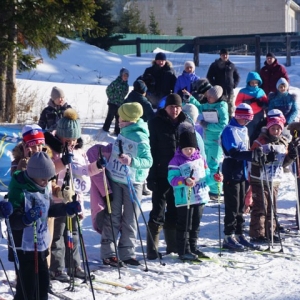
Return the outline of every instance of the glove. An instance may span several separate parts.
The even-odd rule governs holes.
[[[299,147],[300,145],[300,137],[298,137],[293,141],[293,145],[296,147]]]
[[[13,210],[12,204],[9,202],[4,200],[0,202],[0,218],[4,218],[6,219],[12,214]]]
[[[107,159],[104,157],[100,158],[99,158],[96,163],[98,169],[101,169],[106,167],[107,163]]]
[[[190,95],[186,94],[184,94],[182,98],[183,100],[183,102],[188,103],[190,102]]]
[[[255,148],[252,152],[252,162],[260,163],[261,161],[264,157],[264,155],[262,147],[259,147]]]
[[[207,126],[209,123],[203,120],[199,122],[201,123],[200,124],[204,129],[208,127]]]
[[[61,159],[64,165],[66,165],[71,164],[73,156],[75,156],[71,153],[67,153],[63,155]]]
[[[29,158],[25,158],[21,159],[18,163],[17,170],[19,170],[23,171],[27,169],[27,166]]]
[[[131,160],[132,160],[130,156],[126,154],[122,154],[119,158],[119,161],[124,165],[130,166],[131,162]]]
[[[276,153],[275,151],[271,151],[266,155],[265,156],[266,163],[274,162],[276,159]]]
[[[190,178],[186,178],[185,181],[185,185],[187,185],[189,187],[193,187],[195,184],[195,180],[192,176],[192,178],[188,177]]]
[[[59,191],[58,194],[58,198],[63,199],[63,202],[66,203],[70,202],[72,201],[72,197],[75,195],[74,191],[68,186],[66,186],[63,191]]]
[[[294,144],[292,143],[290,143],[288,147],[288,155],[292,160],[293,158],[293,160],[297,158],[297,150]]]
[[[223,175],[219,173],[217,173],[213,175],[214,180],[217,182],[222,182],[223,180]]]
[[[30,209],[26,212],[25,213],[22,218],[23,223],[27,226],[29,226],[34,222],[38,220],[42,215],[42,212],[40,207],[38,206],[36,206]]]
[[[77,201],[71,201],[73,202],[68,202],[66,205],[66,211],[67,215],[72,216],[81,212],[81,206],[79,202]]]

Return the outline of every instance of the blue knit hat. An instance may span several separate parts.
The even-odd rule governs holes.
[[[77,112],[74,109],[70,108],[66,110],[65,110],[63,118],[59,120],[57,126],[56,130],[56,134],[58,137],[63,138],[78,139],[81,135],[81,130],[80,121],[79,121]]]

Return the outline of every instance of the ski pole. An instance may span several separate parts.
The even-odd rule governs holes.
[[[222,250],[221,233],[221,183],[219,182],[217,183],[218,189],[218,219],[219,239],[219,245],[220,251],[218,255],[221,257],[222,255]],[[219,167],[217,173],[219,174],[220,169]]]
[[[116,239],[113,224],[112,217],[112,213],[110,200],[109,193],[108,185],[106,175],[106,171],[105,167],[103,167],[103,182],[105,190],[106,200],[107,208],[110,220],[110,223],[112,231],[113,242],[115,250],[117,260],[117,264],[118,268],[119,279],[121,279],[120,265],[120,261],[118,252]],[[101,146],[99,148],[99,154],[101,162],[101,165],[104,166],[107,164],[106,160],[103,156]]]
[[[10,288],[12,295],[15,296],[14,291],[13,293],[12,285],[8,277],[7,273],[5,269],[1,258],[0,259],[0,263],[4,272],[6,278]]]
[[[33,227],[34,245],[34,252],[35,276],[35,280],[36,288],[35,286],[36,295],[36,299],[38,300],[40,299],[39,294],[39,283],[38,266],[38,258],[37,241],[37,225],[35,220],[33,223]],[[35,206],[36,199],[34,198],[33,197],[32,204],[32,208],[36,207]]]
[[[135,200],[133,194],[134,189],[129,173],[129,169],[127,165],[125,165],[125,170],[127,181],[129,192],[130,198],[132,203],[133,213],[134,211],[135,220],[137,225],[137,229],[140,242],[144,260],[145,264],[145,272],[148,272],[148,268],[146,258],[141,235],[138,220],[135,207]],[[138,205],[137,203],[136,205]]]
[[[300,170],[299,157],[298,147],[296,147],[296,153],[297,157],[295,163],[294,162],[295,168],[295,181],[296,199],[296,205],[298,221],[298,232],[300,229],[300,225],[299,227],[300,221],[300,212],[299,197],[298,182],[300,174]],[[298,136],[298,131],[296,130],[294,130],[294,138],[297,138]]]
[[[82,230],[80,223],[79,217],[77,211],[76,213],[76,218],[78,234],[79,238],[79,242],[81,250],[82,256],[83,264],[85,275],[85,280],[86,282],[87,272],[88,274],[88,275],[90,286],[92,292],[93,298],[95,300],[95,296],[94,289],[90,272],[89,266],[86,249],[83,237]],[[72,167],[70,163],[69,165],[70,179],[70,183],[73,191],[75,191],[74,186],[73,176],[72,171]],[[73,201],[76,201],[77,194],[75,192],[75,194],[73,197]],[[74,289],[75,287],[75,279],[74,281]],[[74,269],[74,274],[75,272],[75,267]],[[73,263],[74,265],[74,260]]]
[[[187,207],[186,223],[184,236],[185,238],[184,244],[184,248],[183,255],[185,255],[186,250],[187,240],[189,235],[188,234],[189,223],[190,213],[190,203],[191,197],[192,187],[188,187]],[[189,178],[192,178],[194,172],[193,168],[190,173]]]
[[[24,281],[23,283],[22,275],[20,269],[20,265],[13,237],[11,226],[8,218],[5,219],[8,235],[9,236],[10,246],[13,252],[14,257],[14,261],[17,272],[17,275],[19,280],[23,295],[24,300],[28,300],[27,295],[24,286]]]

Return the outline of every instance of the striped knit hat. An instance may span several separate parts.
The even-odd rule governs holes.
[[[25,125],[22,129],[22,134],[23,140],[27,147],[43,144],[45,144],[45,139],[43,131],[41,127],[36,124],[31,124],[33,125]]]
[[[250,105],[249,105],[245,103],[241,103],[236,107],[235,114],[235,119],[249,120],[249,121],[253,120],[254,114],[253,116],[253,111]]]

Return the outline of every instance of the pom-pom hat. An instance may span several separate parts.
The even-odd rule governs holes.
[[[45,139],[43,131],[41,127],[35,124],[31,124],[33,125],[25,125],[22,129],[22,135],[24,143],[28,146],[33,146],[43,144],[45,144]]]
[[[81,127],[77,112],[74,109],[70,108],[66,110],[65,111],[62,119],[59,120],[57,126],[56,131],[56,135],[61,138],[63,138],[78,139],[81,135]]]
[[[235,114],[235,119],[249,120],[249,121],[253,120],[254,115],[251,106],[245,103],[241,103],[236,107]]]
[[[137,122],[139,119],[143,114],[143,108],[141,104],[137,102],[134,102],[130,103],[125,103],[120,106],[118,110],[118,113],[120,117],[123,121],[133,122]]]

